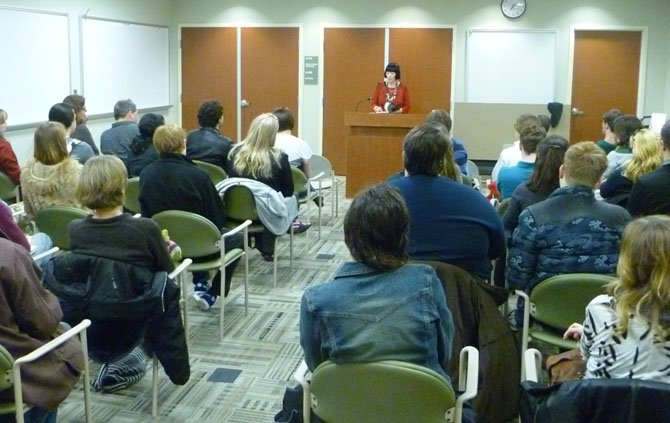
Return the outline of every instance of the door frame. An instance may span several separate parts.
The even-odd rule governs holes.
[[[242,29],[247,28],[298,28],[298,93],[298,126],[297,130],[300,135],[303,118],[303,108],[301,102],[303,97],[304,75],[304,65],[301,60],[304,56],[304,48],[303,43],[304,27],[302,23],[272,24],[228,24],[224,23],[216,24],[206,24],[178,24],[178,33],[177,76],[177,82],[179,97],[179,103],[177,108],[179,123],[182,126],[182,95],[183,91],[182,82],[182,28],[235,28],[237,33],[236,36],[236,47],[237,51],[236,58],[237,62],[236,89],[235,103],[237,108],[237,129],[236,140],[241,141],[243,132],[242,123],[242,106],[241,108],[242,94],[241,55]]]
[[[572,107],[572,91],[574,68],[574,60],[576,31],[609,32],[621,32],[628,31],[641,33],[640,62],[638,72],[638,85],[637,106],[636,115],[640,117],[644,115],[644,103],[646,84],[646,75],[648,43],[648,27],[644,26],[611,26],[589,25],[570,25],[570,31],[569,50],[567,90],[567,100]]]

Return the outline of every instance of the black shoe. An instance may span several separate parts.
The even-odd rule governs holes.
[[[311,227],[311,223],[304,223],[297,219],[292,222],[293,228],[293,233],[295,234],[299,234],[304,232],[310,228]],[[289,228],[289,232],[290,234],[290,230]]]
[[[274,256],[272,253],[268,253],[262,252],[262,256],[264,260],[264,261],[269,262],[273,262],[274,260]]]

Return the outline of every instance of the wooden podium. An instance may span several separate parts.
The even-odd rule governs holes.
[[[425,121],[425,115],[411,114],[385,114],[345,112],[345,125],[347,129],[347,136],[346,197],[350,198],[355,196],[360,190],[375,183],[384,181],[393,174],[403,169],[402,150],[404,138],[410,129]]]

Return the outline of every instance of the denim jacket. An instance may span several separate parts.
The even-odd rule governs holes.
[[[300,323],[300,336],[306,362],[310,370],[314,370],[320,363],[330,360],[336,363],[369,362],[384,360],[398,360],[425,366],[448,378],[446,371],[451,349],[454,327],[451,314],[447,306],[444,290],[433,268],[427,265],[407,264],[390,271],[379,271],[357,262],[347,262],[340,268],[332,281],[309,287],[302,297]]]

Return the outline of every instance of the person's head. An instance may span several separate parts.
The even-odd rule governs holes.
[[[394,62],[389,62],[385,68],[384,74],[384,78],[387,79],[401,80],[401,75],[400,68],[399,64]]]
[[[159,154],[173,153],[174,154],[183,154],[186,147],[186,133],[181,127],[175,124],[168,123],[158,127],[155,131],[153,137],[153,144]]]
[[[8,115],[6,111],[2,109],[0,109],[0,137],[3,136],[6,131],[7,127],[7,123]]]
[[[198,121],[200,126],[206,128],[214,128],[218,127],[221,122],[222,116],[223,118],[224,109],[223,105],[217,100],[208,100],[203,102],[198,109],[197,115]]]
[[[426,122],[413,128],[405,137],[403,145],[403,151],[404,167],[409,175],[423,175],[436,176],[440,175],[443,171],[450,144],[450,140],[448,134],[444,125],[430,122]]]
[[[287,130],[291,131],[294,129],[295,121],[293,114],[289,108],[281,107],[274,110],[273,113],[278,119],[278,132],[286,131]]]
[[[574,144],[568,148],[565,154],[563,165],[559,168],[559,177],[563,179],[565,185],[580,185],[595,188],[599,183],[600,179],[607,167],[608,161],[604,151],[594,143],[590,141],[585,141]]]
[[[543,139],[537,146],[537,156],[534,168],[527,184],[528,189],[533,192],[547,196],[552,192],[559,187],[559,168],[563,163],[565,154],[569,146],[569,142],[564,138],[558,135],[550,135]]]
[[[408,241],[409,219],[409,212],[401,195],[396,189],[384,183],[380,183],[362,191],[354,198],[344,218],[344,239],[348,249],[355,260],[375,269],[382,270],[391,270],[399,267],[406,263],[408,259],[406,248]]]
[[[540,126],[544,129],[546,133],[548,133],[551,126],[551,119],[548,115],[541,114],[536,116],[540,119]]]
[[[622,115],[614,120],[614,132],[616,135],[618,141],[618,145],[622,147],[630,147],[630,140],[633,135],[639,130],[643,128],[641,121],[635,116],[630,115]]]
[[[34,136],[34,158],[38,161],[46,165],[54,165],[60,163],[68,157],[68,153],[66,145],[66,131],[64,126],[59,122],[47,122],[39,125],[36,130]]]
[[[427,115],[426,120],[428,122],[433,122],[441,124],[445,126],[448,132],[450,132],[452,127],[452,120],[448,112],[444,110],[440,109],[434,109]]]
[[[63,100],[63,103],[73,108],[75,113],[76,123],[78,125],[86,123],[87,119],[85,103],[85,98],[80,95],[75,94],[66,96]]]
[[[76,126],[75,117],[75,113],[74,109],[70,106],[63,103],[57,103],[50,108],[48,116],[49,121],[62,123],[61,124],[65,127],[67,131],[71,132]]]
[[[265,113],[256,117],[252,122],[246,137],[244,140],[231,150],[230,156],[235,154],[233,166],[239,174],[250,174],[252,178],[268,178],[272,176],[272,162],[279,163],[281,151],[274,148],[275,140],[279,125],[277,117],[273,114],[269,113]]]
[[[279,126],[277,117],[270,113],[263,113],[255,118],[252,122],[246,137],[243,142],[250,150],[264,151],[271,150],[274,146],[277,131]]]
[[[114,107],[114,120],[127,120],[132,121],[136,120],[137,114],[137,108],[134,102],[130,99],[118,100]]]
[[[670,120],[667,120],[664,124],[661,130],[661,138],[663,145],[663,150],[667,152],[670,152]]]
[[[165,121],[163,116],[159,114],[153,113],[148,113],[143,115],[138,124],[140,135],[143,139],[150,140],[152,139],[157,128],[164,125]]]
[[[605,131],[614,132],[614,123],[617,118],[624,114],[618,109],[611,109],[604,113],[602,120],[603,134],[607,132]]]
[[[516,120],[514,126],[515,131],[520,134],[522,129],[526,126],[534,125],[537,126],[541,126],[541,122],[538,116],[530,113],[526,113],[519,116]]]
[[[660,167],[663,161],[662,146],[661,142],[656,134],[648,129],[643,129],[633,134],[632,151],[632,157],[624,166],[623,175],[633,182],[635,182],[642,176]]]
[[[529,125],[522,128],[519,134],[520,144],[521,147],[526,154],[531,154],[535,153],[539,142],[543,140],[546,136],[546,131],[542,127],[534,125]]]
[[[76,189],[76,195],[78,200],[83,206],[93,210],[115,208],[123,205],[125,196],[125,190],[128,176],[125,164],[118,157],[111,155],[100,155],[90,158],[84,165]]]
[[[670,310],[670,216],[660,215],[653,215],[636,219],[628,223],[623,233],[617,269],[618,279],[609,285],[609,291],[616,299],[616,310],[618,318],[618,330],[626,334],[630,315],[636,315],[651,323],[655,333],[662,336],[668,324],[667,315]]]

